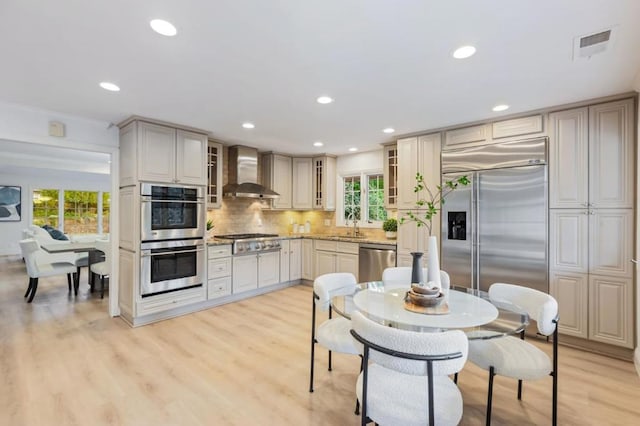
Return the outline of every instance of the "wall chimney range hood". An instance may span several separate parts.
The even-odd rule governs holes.
[[[227,197],[268,199],[272,199],[279,198],[279,194],[257,183],[257,161],[258,153],[257,149],[238,145],[229,147],[228,154],[228,167],[229,183],[223,187],[223,195]]]

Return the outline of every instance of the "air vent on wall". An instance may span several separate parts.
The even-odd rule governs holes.
[[[589,58],[594,55],[604,52],[611,49],[615,35],[614,28],[603,30],[588,35],[578,36],[574,38],[574,50],[573,59],[576,60],[582,58]]]

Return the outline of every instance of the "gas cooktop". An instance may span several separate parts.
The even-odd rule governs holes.
[[[216,235],[216,238],[233,240],[232,248],[232,252],[234,255],[247,254],[254,252],[280,250],[280,241],[277,234],[248,233],[246,234],[238,234]]]

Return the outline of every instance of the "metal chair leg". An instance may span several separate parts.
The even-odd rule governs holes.
[[[315,336],[316,310],[316,297],[315,293],[312,293],[312,314],[311,337],[311,346],[310,369],[310,378],[309,391],[311,394],[314,390],[313,388],[314,374],[314,365],[315,345],[316,341]]]
[[[454,376],[454,380],[453,380],[456,385],[458,382],[458,373],[455,373]]]
[[[356,398],[356,402],[355,415],[359,415],[360,413],[360,403],[357,397]],[[361,354],[360,356],[361,360],[360,371],[360,373],[362,373],[364,366],[364,359]]]
[[[33,278],[29,277],[29,282],[28,287],[24,295],[25,299],[28,296],[31,291],[32,287]]]
[[[328,371],[332,371],[332,351],[329,350],[328,353]]]
[[[486,422],[486,426],[490,426],[491,422],[492,399],[493,385],[493,381],[495,373],[494,367],[492,365],[489,370],[489,374],[488,397],[487,403]]]
[[[71,274],[67,274],[68,290],[69,294],[70,292],[71,294],[72,288]]]
[[[31,292],[27,301],[29,303],[31,303],[36,293],[38,284],[38,278],[32,278],[31,291]]]
[[[77,297],[78,294],[79,286],[79,281],[80,277],[78,273],[74,273],[74,293]]]
[[[522,392],[522,384],[523,382],[520,378],[518,381],[518,400],[521,400]]]
[[[104,297],[105,280],[105,276],[103,275],[101,275],[101,299],[105,298]]]

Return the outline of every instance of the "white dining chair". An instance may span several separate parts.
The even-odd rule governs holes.
[[[74,284],[77,280],[76,271],[76,266],[70,262],[55,262],[51,263],[38,261],[37,254],[40,249],[36,240],[32,239],[26,239],[19,242],[29,278],[29,284],[24,297],[28,297],[27,302],[30,303],[32,302],[37,290],[39,278],[66,274],[70,292],[71,290],[71,282],[73,277]]]
[[[558,348],[558,305],[555,299],[548,294],[533,289],[511,284],[495,283],[490,286],[489,291],[490,300],[495,303],[506,302],[522,309],[537,323],[538,332],[545,336],[553,335],[553,360],[539,348],[524,340],[524,331],[520,334],[520,338],[509,336],[484,340],[480,339],[471,340],[469,346],[469,360],[478,366],[489,371],[488,397],[487,401],[486,424],[490,426],[491,420],[493,383],[495,374],[518,379],[518,400],[522,395],[522,380],[536,380],[552,375],[552,424],[557,425],[557,388]]]
[[[362,344],[363,370],[357,381],[356,392],[361,405],[361,424],[364,425],[372,421],[384,425],[457,425],[463,415],[463,399],[459,389],[448,376],[461,370],[467,358],[468,344],[466,335],[460,330],[432,333],[403,330],[382,325],[370,320],[359,312],[353,312],[352,317],[352,334],[358,342]]]
[[[90,269],[90,273],[92,276],[91,282],[93,285],[93,274],[100,276],[101,290],[101,300],[104,296],[105,282],[106,277],[110,276],[111,266],[111,244],[109,240],[99,239],[95,241],[95,248],[100,251],[104,253],[104,261],[102,261],[91,264]]]
[[[360,354],[350,333],[351,327],[351,321],[341,316],[334,318],[332,316],[331,297],[354,294],[358,282],[352,273],[328,273],[316,278],[313,285],[312,312],[310,382],[309,392],[314,392],[314,367],[315,343],[319,344],[328,350],[328,370],[332,371],[332,352],[356,355]],[[316,327],[316,312],[318,308],[323,311],[328,311],[328,319]]]
[[[390,267],[383,270],[382,279],[385,289],[390,288],[395,288],[404,287],[409,288],[411,284],[412,267]],[[450,279],[449,275],[446,271],[440,270],[441,284],[443,288],[450,288]],[[423,276],[427,278],[428,268],[423,268]]]

